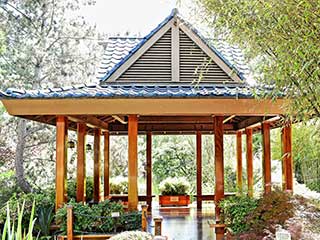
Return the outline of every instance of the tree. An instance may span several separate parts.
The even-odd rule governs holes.
[[[293,113],[302,118],[307,118],[315,115],[320,117],[320,42],[319,38],[320,32],[320,0],[285,0],[281,1],[275,0],[258,1],[244,0],[237,1],[231,0],[198,0],[199,12],[202,11],[200,15],[213,30],[212,34],[214,38],[224,38],[229,42],[240,46],[245,52],[245,56],[250,59],[254,78],[260,83],[274,86],[273,97],[280,92],[284,92],[287,98],[292,100],[288,107],[289,113]]]
[[[4,32],[6,49],[0,54],[0,80],[2,84],[1,89],[9,86],[17,88],[30,89],[64,86],[76,83],[82,83],[90,81],[95,70],[94,66],[97,58],[97,43],[91,40],[96,38],[95,28],[87,24],[83,17],[78,16],[77,12],[82,4],[92,4],[91,0],[84,1],[60,0],[14,0],[6,1],[0,5],[0,29]],[[11,134],[10,138],[15,142],[15,172],[18,184],[25,193],[33,190],[25,175],[25,165],[33,170],[42,163],[52,160],[52,155],[54,136],[50,127],[43,124],[38,124],[19,118],[9,123],[9,129],[16,129],[16,134]],[[38,175],[35,171],[34,176]]]

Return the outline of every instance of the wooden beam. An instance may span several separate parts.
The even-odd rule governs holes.
[[[125,118],[126,117],[116,115],[112,115],[113,118],[119,122],[123,124],[127,124],[127,122]]]
[[[56,210],[61,207],[63,206],[67,199],[66,200],[67,194],[66,190],[67,162],[67,128],[68,122],[66,117],[64,116],[57,116],[56,121],[56,197],[55,208]]]
[[[109,167],[109,161],[110,143],[110,135],[108,131],[106,131],[102,134],[104,134],[104,196],[105,198],[109,196],[110,194],[110,185],[109,180],[110,176]]]
[[[294,183],[293,180],[293,168],[292,147],[292,133],[291,122],[286,122],[282,129],[281,133],[282,145],[282,159],[283,179],[283,184],[284,190],[292,192]]]
[[[263,150],[263,167],[262,165],[263,173],[263,179],[264,193],[267,194],[271,192],[271,155],[270,136],[270,124],[265,122],[263,123],[262,124],[262,130]]]
[[[86,141],[86,125],[83,123],[78,123],[77,126],[77,193],[76,198],[77,202],[86,202],[86,195],[85,191],[86,187],[86,155],[85,151]]]
[[[167,132],[192,131],[196,132],[198,130],[210,132],[208,131],[212,131],[212,122],[209,124],[200,124],[180,123],[181,124],[176,123],[148,124],[140,124],[140,122],[139,121],[138,131],[141,132],[150,132],[148,131],[155,132],[163,131]],[[111,123],[113,124],[109,124],[109,130],[112,132],[126,132],[129,130],[128,129],[127,125],[119,124]],[[234,130],[234,126],[231,124],[225,124],[224,126],[224,130]]]
[[[253,117],[249,117],[246,119],[238,123],[237,124],[237,130],[242,130],[246,128],[250,128],[255,125],[257,124],[261,124],[261,122],[266,118],[264,117],[259,116],[255,116]]]
[[[137,210],[138,204],[138,182],[137,184],[138,176],[138,152],[137,148],[138,124],[138,120],[137,115],[129,115],[128,120],[128,158],[129,156],[128,163],[128,209],[129,211],[133,211]]]
[[[215,199],[216,205],[215,209],[216,215],[216,221],[220,222],[220,213],[221,209],[219,208],[218,204],[224,197],[224,159],[223,152],[224,154],[223,145],[223,121],[224,117],[222,116],[217,116],[215,117],[214,126],[214,131],[215,153]]]
[[[152,209],[152,133],[150,132],[147,133],[146,146],[146,185],[147,199],[148,211],[151,211]]]
[[[196,134],[196,156],[197,174],[197,195],[202,195],[202,136],[200,131],[197,131]],[[197,209],[202,209],[202,202],[200,198],[197,198]]]
[[[253,197],[253,157],[252,140],[252,136],[253,132],[252,129],[248,128],[250,129],[246,129],[246,145],[247,167],[247,176],[248,192],[248,196]]]
[[[242,193],[243,189],[242,188],[242,135],[241,131],[238,131],[236,134],[236,146],[237,164],[237,189],[239,193]]]
[[[236,117],[236,115],[232,115],[228,117],[223,120],[223,124],[227,123],[229,121],[235,117]]]
[[[94,177],[93,182],[94,186],[93,193],[93,199],[95,203],[99,202],[100,198],[100,170],[101,172],[100,165],[100,160],[101,162],[100,153],[100,142],[101,130],[99,129],[95,129],[94,132]]]
[[[177,123],[194,123],[192,124],[201,123],[207,123],[212,124],[213,121],[212,116],[140,116],[139,119],[139,125],[142,124],[148,124],[153,123],[151,124],[164,123],[168,124]]]
[[[87,115],[83,115],[79,116],[74,115],[72,116],[68,116],[68,119],[71,121],[75,122],[86,123],[88,127],[95,128],[103,129],[104,130],[108,131],[108,123],[102,121],[96,117]]]
[[[41,99],[43,100],[33,99],[1,100],[5,106],[8,112],[12,115],[71,115],[125,115],[129,114],[152,115],[158,116],[161,115],[169,115],[173,116],[182,115],[217,115],[222,114],[226,115],[249,116],[272,116],[285,113],[286,106],[290,104],[291,100],[281,99],[274,100],[266,99],[237,99],[211,98],[201,99],[197,98],[193,99],[186,98],[182,99],[173,98],[169,99],[149,98],[142,99],[134,98],[100,99],[94,98],[76,98],[74,99]]]

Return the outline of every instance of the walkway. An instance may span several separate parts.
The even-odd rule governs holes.
[[[214,218],[214,204],[203,204],[203,208],[201,212],[196,209],[196,205],[192,204],[188,207],[178,208],[161,208],[158,206],[154,206],[152,213],[152,217],[161,215],[163,217],[162,228],[162,233],[164,236],[168,236],[170,240],[211,240],[215,239],[215,235],[213,229],[209,227],[208,220]],[[150,217],[149,222],[149,232],[154,233],[153,220],[152,222]]]

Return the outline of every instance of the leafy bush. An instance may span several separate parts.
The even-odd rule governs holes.
[[[77,203],[73,200],[67,204],[73,206],[74,226],[74,231],[77,233],[89,232],[102,233],[108,233],[125,230],[131,230],[136,229],[141,227],[141,213],[137,212],[132,213],[128,214],[124,214],[124,212],[122,204],[113,202],[107,200],[91,206],[87,205],[83,205],[82,203]],[[67,206],[65,205],[64,207],[59,209],[56,215],[56,218],[61,227],[62,233],[66,233],[67,221]],[[120,215],[120,217],[112,217],[112,212],[118,212]]]
[[[75,200],[76,198],[77,184],[75,179],[70,179],[72,180],[68,180],[67,185],[67,192],[68,198],[69,200],[73,199]],[[86,180],[86,201],[89,202],[93,200],[93,177],[87,177]]]
[[[250,226],[244,219],[257,207],[257,204],[258,200],[249,197],[245,195],[241,195],[243,196],[234,196],[227,198],[220,202],[219,206],[221,207],[222,211],[222,219],[224,223],[228,225],[232,232],[236,234],[244,232],[248,230]]]
[[[110,181],[110,193],[113,194],[127,194],[128,192],[128,179],[124,177],[118,176],[119,177],[111,178]]]
[[[35,228],[40,232],[41,236],[50,236],[50,228],[55,215],[54,212],[54,206],[53,204],[50,206],[38,206],[36,212],[36,223]]]
[[[3,206],[14,194],[18,194],[22,192],[18,185],[16,181],[16,177],[15,176],[14,171],[9,171],[1,173],[0,174],[0,206]]]
[[[169,177],[162,181],[159,186],[159,189],[161,193],[161,195],[169,195],[173,196],[180,195],[186,195],[190,187],[190,185],[186,179],[187,178],[182,177],[176,178],[178,177],[171,178],[173,177]]]
[[[146,232],[136,231],[126,231],[128,232],[123,232],[114,236],[109,239],[112,240],[145,240],[152,240],[153,238],[151,234]]]
[[[49,208],[53,206],[54,202],[51,195],[48,193],[28,193],[30,194],[20,193],[22,194],[17,194],[11,197],[7,203],[11,211],[10,210],[10,215],[11,219],[18,219],[18,209],[24,202],[24,212],[22,220],[22,227],[26,228],[29,224],[30,217],[32,212],[33,202],[35,202],[35,211],[38,211],[39,208]],[[4,207],[0,209],[0,223],[2,226],[5,222],[7,215],[7,211],[6,207]],[[37,224],[36,222],[35,227],[38,228]],[[37,214],[35,218],[38,218]]]

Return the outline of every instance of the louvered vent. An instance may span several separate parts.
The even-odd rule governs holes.
[[[199,46],[195,44],[195,42],[188,37],[185,33],[180,30],[179,34],[180,42],[180,82],[211,82],[220,83],[228,81],[233,81],[207,54],[202,51]]]
[[[167,32],[151,47],[127,70],[119,77],[117,81],[123,81],[146,82],[171,81],[171,29]]]

